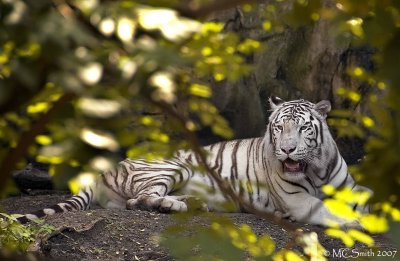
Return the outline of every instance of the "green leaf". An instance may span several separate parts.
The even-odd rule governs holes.
[[[329,236],[341,239],[343,243],[344,243],[346,247],[352,247],[355,243],[353,239],[350,235],[343,231],[339,229],[331,228],[325,230],[325,234]]]
[[[365,244],[370,247],[374,245],[374,239],[369,235],[362,232],[358,230],[353,229],[349,229],[346,233],[354,239]]]

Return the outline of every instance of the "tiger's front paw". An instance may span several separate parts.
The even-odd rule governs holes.
[[[137,209],[152,210],[156,210],[163,213],[178,212],[187,212],[188,208],[186,203],[180,200],[178,200],[173,197],[167,196],[163,197],[153,196],[142,196],[144,195],[131,199],[127,200],[126,205],[126,209]]]
[[[341,223],[341,228],[345,229],[343,230],[353,229],[357,229],[361,231],[365,231],[364,227],[361,224],[358,220],[354,220],[352,221],[346,222],[342,224]]]
[[[158,209],[161,213],[181,212],[186,212],[188,209],[188,207],[186,203],[182,201],[177,200],[172,198],[164,197]]]
[[[189,211],[192,211],[209,212],[209,209],[207,205],[201,198],[190,195],[184,195],[180,196],[174,196],[175,199],[185,202],[187,206]]]
[[[278,210],[277,209],[274,213],[275,216],[282,219],[287,219],[292,222],[295,222],[296,220],[294,216],[293,218],[292,214],[291,216],[289,212],[286,212],[284,213]]]

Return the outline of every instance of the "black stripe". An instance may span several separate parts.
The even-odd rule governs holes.
[[[36,217],[41,218],[45,217],[46,215],[43,209],[39,210],[38,210],[31,213],[31,215],[35,215]]]
[[[125,165],[121,165],[120,173],[121,171],[123,175],[123,180],[120,186],[120,190],[122,191],[122,190],[126,192],[128,191],[126,186],[128,178],[129,178],[129,173],[127,167]]]
[[[270,137],[270,144],[275,144],[273,142],[272,135],[273,137],[272,131],[271,124],[268,125],[268,130],[270,134],[269,137],[270,135],[269,139]]]
[[[82,206],[82,209],[86,209],[87,206],[89,202],[85,200],[82,196],[78,195],[76,195],[72,198],[78,199],[76,200],[80,199],[83,201],[81,202],[80,202]]]
[[[231,163],[232,161],[231,170],[231,179],[233,185],[235,178],[238,179],[238,177],[237,154],[241,141],[242,140],[237,140],[239,141],[236,141],[232,150],[231,157]]]
[[[73,207],[71,206],[74,205],[70,202],[63,202],[64,206],[67,210],[68,211],[73,211]]]
[[[88,209],[90,206],[92,199],[91,195],[93,194],[89,195],[89,194],[85,189],[83,192],[87,197],[88,198],[87,205],[85,209]]]
[[[321,144],[325,143],[324,142],[323,129],[322,123],[319,119],[318,121],[319,125],[320,130],[319,128],[320,132],[321,140]]]
[[[280,176],[279,177],[280,179],[285,182],[296,187],[300,187],[301,188],[307,192],[309,194],[310,192],[307,187],[304,187],[303,185],[290,181],[285,179]]]
[[[25,216],[20,216],[22,217],[18,217],[17,220],[19,223],[24,224],[28,223],[30,220]]]
[[[260,154],[262,153],[259,153],[260,147],[263,141],[261,140],[263,139],[258,139],[258,141],[256,149],[253,153],[254,153],[257,155],[253,156],[253,163],[254,173],[253,173],[256,179],[257,196],[257,200],[260,201],[260,185],[256,169],[255,165],[256,166],[258,166],[260,162]],[[254,161],[255,159],[255,163]]]
[[[253,146],[255,141],[255,139],[252,139],[247,151],[247,159],[246,164],[247,162],[246,169],[246,175],[247,181],[245,182],[249,182],[252,189],[252,185],[250,179],[250,175],[249,171],[250,165],[250,160],[252,157]],[[253,204],[253,200],[252,193],[246,186],[246,188],[248,191],[248,195],[250,202],[251,206]]]
[[[115,193],[119,195],[120,193],[116,191],[114,187],[110,184],[109,185],[107,178],[106,180],[105,174],[103,174],[101,175],[102,179],[104,185]]]
[[[82,204],[85,204],[81,202],[78,198],[78,196],[75,196],[71,198],[67,201],[73,202],[77,202],[75,203],[78,204],[78,207],[75,209],[80,210],[84,209],[84,205]]]
[[[115,189],[116,189],[120,188],[121,189],[119,182],[118,183],[119,170],[122,165],[123,167],[122,163],[116,170],[112,171],[111,172],[111,173],[115,173],[115,175],[111,175],[113,178],[115,186],[114,185]],[[121,194],[120,192],[117,194]]]
[[[343,162],[344,162],[343,158],[340,157],[339,160],[340,160],[340,164],[339,167],[334,174],[331,172],[328,173],[327,183],[328,182],[329,182],[339,173],[342,168]],[[338,157],[339,157],[339,155],[335,155]]]
[[[61,206],[59,206],[58,204],[51,207],[51,209],[52,209],[57,213],[59,213],[64,212],[64,211]]]
[[[297,191],[291,192],[287,191],[283,188],[279,182],[277,182],[277,183],[281,190],[285,192],[287,194],[297,194],[303,192],[301,191]]]
[[[345,185],[348,177],[349,177],[349,173],[347,171],[346,174],[345,178],[338,187],[340,188]]]
[[[313,124],[315,131],[316,136],[315,138],[317,141],[320,133],[318,129],[318,125],[314,124]],[[321,143],[322,145],[322,142]]]
[[[328,177],[331,175],[329,175],[333,170],[337,164],[338,156],[337,152],[336,154],[335,152],[334,158],[328,163],[325,173],[322,177],[319,177],[323,182],[327,176]],[[340,171],[340,168],[339,169]]]
[[[265,208],[267,208],[269,204],[270,200],[270,197],[268,192],[267,197],[267,201],[264,205]]]
[[[170,191],[168,190],[170,190],[168,186],[168,185],[163,182],[157,182],[149,184],[150,186],[148,187],[154,187],[159,186],[164,188],[165,190],[164,196],[168,194]]]
[[[228,143],[224,142],[220,143],[220,144],[218,152],[216,156],[216,160],[215,164],[212,168],[212,170],[219,174],[221,173],[223,162],[223,153],[225,149],[226,144]]]

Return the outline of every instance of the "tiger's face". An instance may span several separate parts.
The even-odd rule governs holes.
[[[271,115],[269,123],[270,141],[273,146],[275,155],[282,164],[282,168],[285,174],[298,174],[305,173],[308,165],[314,163],[315,159],[320,157],[321,153],[321,147],[324,141],[323,126],[325,123],[326,114],[330,111],[330,105],[329,101],[322,101],[316,104],[303,100],[298,100],[286,102],[278,98],[274,97],[270,99],[271,106],[274,111]]]

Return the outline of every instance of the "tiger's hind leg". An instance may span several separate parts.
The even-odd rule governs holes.
[[[124,167],[121,170],[122,176],[128,177],[129,173],[133,178],[126,182],[130,187],[125,194],[127,209],[139,209],[154,210],[162,212],[184,212],[188,211],[188,199],[191,196],[178,196],[170,193],[179,193],[185,186],[191,178],[191,172],[188,167],[178,161],[165,161],[149,162],[138,160],[127,160],[123,162]]]

